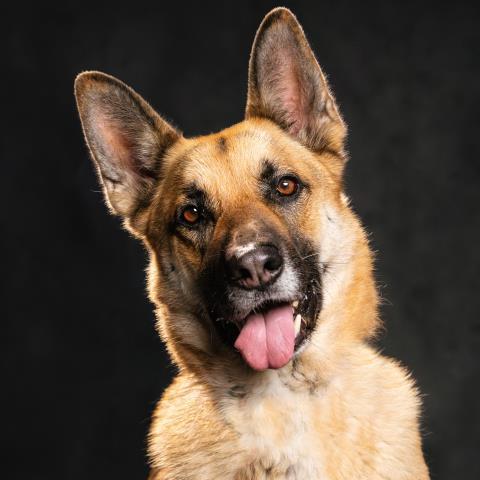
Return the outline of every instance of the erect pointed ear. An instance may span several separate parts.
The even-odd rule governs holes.
[[[159,174],[162,157],[166,151],[181,135],[155,112],[151,106],[129,87],[115,78],[99,72],[84,72],[77,77],[75,83],[75,95],[86,141],[99,173],[107,200],[113,212],[129,220],[148,203]]]
[[[265,17],[257,32],[250,57],[246,117],[263,117],[272,120],[306,146],[314,151],[331,150],[343,156],[343,150],[346,128],[338,110],[325,78],[303,32],[302,28],[292,13],[287,8],[276,8]]]

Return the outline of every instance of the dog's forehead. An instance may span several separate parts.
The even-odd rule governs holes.
[[[198,188],[220,199],[225,197],[232,198],[238,189],[238,193],[245,192],[255,184],[262,170],[263,160],[277,156],[273,136],[268,131],[251,128],[231,128],[218,133],[189,140],[179,156],[182,160],[181,171],[178,171],[182,185],[194,185]],[[172,168],[177,168],[173,163]]]
[[[311,160],[306,149],[286,136],[283,132],[265,122],[259,121],[246,121],[217,133],[192,139],[185,140],[181,147],[172,158],[170,164],[170,169],[176,172],[176,176],[183,186],[194,185],[219,200],[226,199],[233,201],[239,197],[245,197],[258,192],[258,180],[267,162],[276,164],[284,169],[291,169],[300,173],[304,169],[306,176],[311,169]]]
[[[258,129],[244,129],[240,130],[226,130],[219,133],[197,139],[197,143],[188,154],[188,161],[185,171],[185,176],[195,176],[199,169],[208,169],[209,176],[214,176],[219,173],[229,176],[246,175],[244,174],[255,175],[261,164],[262,159],[275,156],[275,150],[272,135],[266,131]]]

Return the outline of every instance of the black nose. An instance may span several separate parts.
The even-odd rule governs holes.
[[[283,264],[283,259],[277,247],[268,245],[269,246],[259,246],[245,253],[239,257],[233,255],[227,262],[228,271],[231,282],[243,288],[250,289],[262,289],[271,284],[278,278],[282,270]]]

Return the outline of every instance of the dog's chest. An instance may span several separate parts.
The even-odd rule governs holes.
[[[294,479],[317,478],[325,478],[322,472],[322,454],[315,413],[319,406],[320,400],[318,396],[307,391],[296,391],[283,384],[278,378],[274,378],[267,383],[258,387],[244,397],[228,403],[224,410],[227,420],[239,436],[238,452],[243,456],[242,463],[246,467],[238,473],[235,480],[263,478]]]

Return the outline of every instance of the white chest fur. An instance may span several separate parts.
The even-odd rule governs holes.
[[[277,372],[270,371],[265,373],[264,377],[245,397],[226,402],[223,410],[227,420],[239,435],[239,453],[244,456],[251,469],[262,479],[266,473],[268,478],[303,479],[326,478],[322,470],[322,453],[321,442],[316,428],[315,415],[321,403],[321,396],[306,389],[296,390],[284,383]]]

